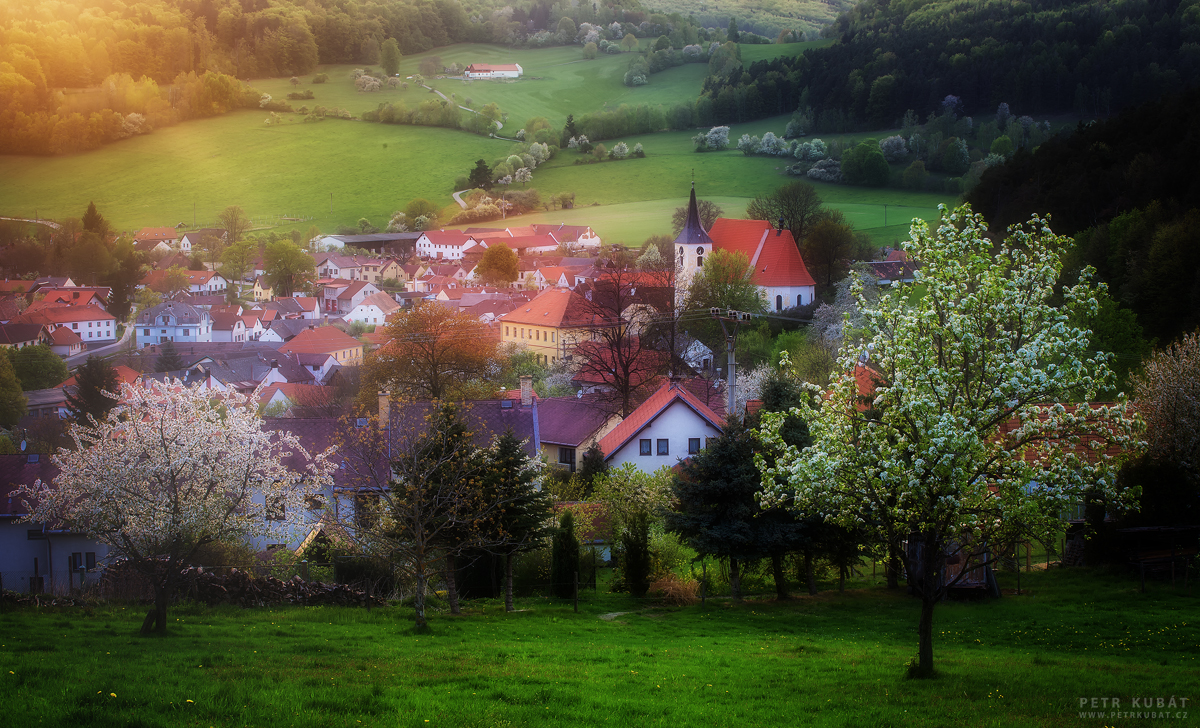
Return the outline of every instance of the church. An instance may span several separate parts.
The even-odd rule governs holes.
[[[676,303],[681,306],[693,279],[713,250],[718,249],[742,253],[749,261],[749,279],[758,286],[770,310],[778,311],[812,303],[815,296],[815,281],[807,270],[790,230],[774,228],[768,221],[718,218],[706,233],[699,219],[695,190],[693,182],[687,217],[683,228],[674,242],[676,261]]]

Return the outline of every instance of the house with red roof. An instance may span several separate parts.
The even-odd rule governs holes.
[[[582,296],[568,289],[553,288],[545,291],[532,300],[498,319],[501,341],[521,344],[537,355],[539,363],[552,365],[572,353],[579,342],[591,339],[591,331],[597,326],[611,325],[615,323],[596,320],[596,309]]]
[[[687,389],[674,382],[668,382],[647,399],[601,439],[599,444],[607,462],[614,467],[630,462],[643,472],[652,472],[664,466],[673,466],[681,460],[698,453],[710,440],[719,436],[724,426],[724,420]]]
[[[210,312],[211,321],[212,341],[217,342],[243,342],[247,340],[247,332],[245,322],[241,315],[239,308],[239,313],[219,311],[214,310]]]
[[[52,352],[64,358],[81,354],[84,348],[83,342],[76,332],[66,327],[58,327],[53,330],[50,335],[51,339],[50,346]]]
[[[416,243],[416,253],[420,258],[439,260],[461,260],[467,251],[477,248],[486,249],[487,243],[478,240],[472,236],[458,231],[424,231]]]
[[[84,344],[110,342],[116,340],[116,318],[99,306],[77,306],[61,304],[40,307],[33,311],[28,311],[13,319],[17,323],[30,323],[44,325],[51,334],[55,328],[65,327],[77,334]]]
[[[524,69],[518,64],[493,64],[475,63],[467,66],[464,72],[464,77],[469,79],[519,78],[522,74]]]
[[[193,295],[224,295],[228,286],[227,281],[216,272],[206,270],[200,271],[182,270],[187,280],[185,291]],[[171,270],[154,270],[143,278],[139,285],[157,290],[156,284],[161,284]]]
[[[360,321],[365,324],[372,325],[385,325],[387,315],[401,307],[389,294],[382,292],[377,292],[364,297],[343,319],[348,322]]]
[[[175,228],[171,227],[144,227],[134,235],[135,244],[152,243],[151,248],[159,243],[163,243],[169,246],[174,245],[178,239],[178,234]]]
[[[330,354],[340,365],[358,365],[362,363],[362,343],[333,326],[323,326],[302,331],[279,348],[279,352],[286,355],[297,354]]]
[[[677,277],[676,296],[677,304],[681,304],[692,280],[703,267],[705,259],[716,249],[744,254],[749,262],[748,278],[758,286],[769,307],[777,311],[811,303],[815,297],[815,281],[807,270],[795,240],[788,229],[776,229],[767,221],[718,218],[706,232],[700,222],[693,183],[685,225],[674,242]]]

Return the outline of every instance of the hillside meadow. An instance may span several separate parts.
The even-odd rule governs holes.
[[[53,158],[0,156],[0,212],[8,216],[60,218],[79,216],[91,200],[118,229],[135,230],[144,226],[211,224],[220,210],[234,203],[244,208],[260,229],[332,231],[365,218],[382,229],[395,211],[416,197],[428,198],[453,215],[452,184],[481,158],[489,162],[509,154],[513,143],[448,129],[328,119],[318,123],[301,123],[299,114],[283,114],[283,124],[267,125],[265,111],[249,111],[183,123],[85,153]],[[781,170],[788,160],[744,156],[735,150],[695,154],[689,131],[627,137],[629,147],[642,142],[648,157],[583,165],[584,156],[568,150],[536,171],[531,185],[545,195],[574,191],[576,209],[551,211],[523,218],[525,222],[551,221],[590,224],[608,241],[636,244],[653,234],[670,233],[670,213],[685,202],[693,173],[699,195],[719,200],[727,215],[742,215],[749,200],[790,181]],[[437,50],[444,63],[519,61],[527,73],[520,81],[434,81],[437,88],[477,107],[494,100],[508,116],[506,132],[514,133],[529,117],[541,115],[560,126],[568,113],[581,114],[627,103],[680,103],[694,99],[707,65],[690,64],[653,75],[651,85],[631,89],[621,84],[629,53],[583,61],[578,47],[520,51],[487,45],[461,44]],[[889,189],[869,189],[817,183],[822,198],[880,245],[902,239],[913,216],[931,220],[946,196]],[[415,87],[371,93],[355,91],[348,66],[331,66],[328,83],[292,85],[287,78],[258,80],[255,85],[278,100],[295,90],[313,90],[315,97],[292,105],[340,107],[358,114],[387,101],[416,105],[430,94]],[[787,116],[733,127],[731,136],[783,131]],[[759,59],[813,44],[743,46],[743,53]],[[414,73],[424,55],[404,58],[401,75]]]
[[[467,602],[463,616],[432,615],[432,634],[413,633],[411,608],[283,607],[246,610],[182,605],[169,611],[171,630],[166,637],[137,636],[143,609],[130,604],[60,609],[19,608],[0,615],[0,698],[15,709],[6,712],[6,726],[65,725],[110,726],[731,726],[1110,726],[1145,722],[1080,717],[1079,698],[1120,697],[1127,710],[1133,697],[1188,697],[1191,717],[1200,644],[1194,624],[1195,591],[1152,582],[1144,595],[1125,571],[1055,570],[1022,575],[1023,595],[1014,594],[1013,574],[1000,575],[1007,595],[999,600],[943,603],[935,614],[936,679],[906,680],[904,664],[915,654],[919,603],[901,592],[889,592],[869,577],[854,579],[844,594],[827,582],[822,593],[783,601],[713,599],[702,605],[672,609],[618,594],[584,591],[578,614],[567,603],[535,597],[518,600],[515,614],[488,600]],[[1193,725],[1191,718],[1168,721],[1173,725]]]

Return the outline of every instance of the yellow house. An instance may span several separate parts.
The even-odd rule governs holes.
[[[278,349],[284,355],[307,353],[328,354],[334,357],[338,364],[345,366],[356,366],[362,363],[363,350],[362,343],[333,326],[323,326],[304,330]]]
[[[406,283],[409,279],[408,275],[401,266],[400,261],[394,258],[388,258],[383,260],[380,266],[379,275],[380,280],[385,280],[394,279],[401,283]]]
[[[538,361],[543,364],[552,365],[569,355],[578,343],[592,338],[591,334],[596,325],[603,325],[596,315],[601,312],[582,296],[568,289],[547,289],[528,303],[498,319],[502,342],[512,342],[522,344],[538,356]]]
[[[273,289],[265,280],[263,276],[257,276],[252,290],[254,302],[264,302],[273,300]]]

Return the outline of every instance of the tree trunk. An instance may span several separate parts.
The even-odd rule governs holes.
[[[887,585],[887,589],[899,589],[899,575],[902,565],[899,549],[894,542],[889,541],[887,559],[885,568]]]
[[[414,599],[415,623],[415,630],[419,632],[425,632],[430,630],[425,616],[427,578],[422,564],[418,564],[415,570],[415,582],[416,580]]]
[[[783,556],[779,554],[775,554],[771,556],[772,564],[772,568],[776,591],[778,599],[784,600],[789,598],[787,586],[786,576],[783,565]]]
[[[942,544],[935,538],[928,536],[922,539],[923,543],[919,561],[910,564],[910,573],[914,572],[920,576],[917,586],[922,603],[919,627],[919,645],[917,677],[930,678],[934,673],[932,638],[932,625],[934,608],[941,594],[940,582],[941,570],[944,559]]]
[[[845,566],[839,566],[839,593],[843,593],[845,584],[846,572],[847,570]]]
[[[147,613],[140,630],[141,634],[149,634],[152,630],[161,634],[166,632],[167,588],[165,584],[154,584],[155,603],[152,609]]]
[[[814,596],[818,593],[815,576],[815,561],[811,551],[804,551],[804,564],[809,596],[810,595]]]
[[[933,663],[932,630],[933,613],[936,600],[932,594],[923,593],[919,629],[919,662],[916,676],[923,678],[933,677]]]
[[[741,600],[741,584],[740,565],[738,559],[734,558],[730,558],[729,567],[729,575],[731,590],[731,596],[735,599]]]
[[[505,555],[505,573],[504,596],[505,612],[514,612],[513,601],[513,566],[514,554],[510,552]]]
[[[445,576],[447,584],[447,596],[451,613],[456,615],[461,614],[459,599],[456,583],[456,561],[453,553],[447,553],[445,557]]]

